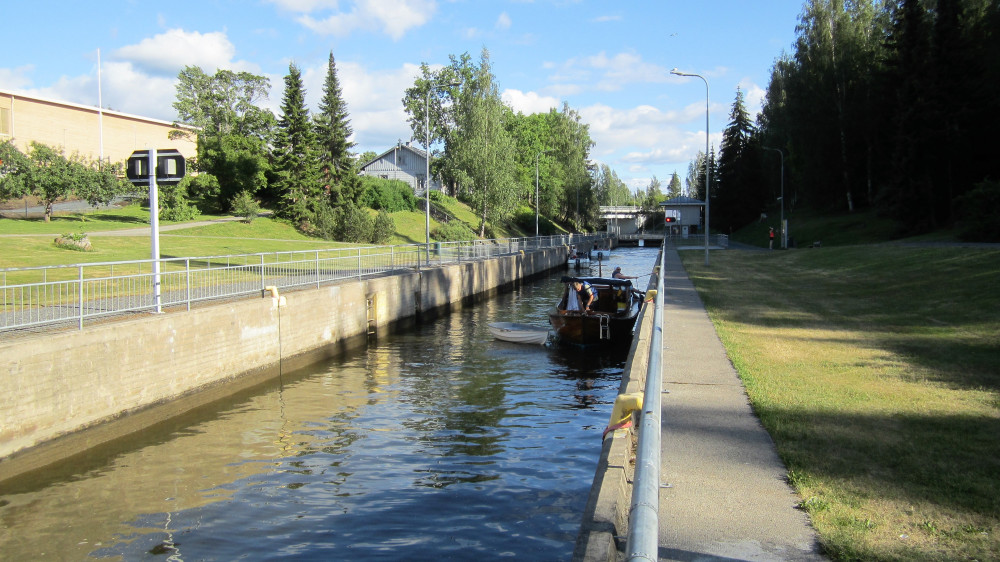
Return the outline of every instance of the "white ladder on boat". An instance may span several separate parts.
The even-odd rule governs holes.
[[[599,328],[600,326],[600,332],[599,339],[605,340],[610,339],[610,329],[609,322],[610,316],[605,314],[601,314],[599,319],[600,321]]]

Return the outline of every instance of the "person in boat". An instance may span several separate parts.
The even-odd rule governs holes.
[[[592,306],[597,300],[597,289],[592,286],[589,282],[583,281],[575,281],[571,284],[579,297],[582,308],[582,312],[586,312],[590,311]]]
[[[615,268],[612,277],[616,279],[636,279],[639,277],[627,276],[623,274],[620,266]]]

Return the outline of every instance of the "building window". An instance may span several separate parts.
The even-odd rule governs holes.
[[[11,137],[10,114],[10,108],[0,108],[0,136],[5,137]]]

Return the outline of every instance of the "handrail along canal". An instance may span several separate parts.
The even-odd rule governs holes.
[[[658,557],[658,521],[660,477],[661,412],[663,319],[665,260],[666,240],[661,250],[651,338],[641,417],[639,428],[635,472],[626,547],[626,560],[633,561],[643,560],[656,561]]]

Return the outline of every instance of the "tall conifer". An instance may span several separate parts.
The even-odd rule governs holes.
[[[309,112],[305,104],[305,91],[299,70],[292,62],[289,66],[289,74],[284,78],[285,86],[274,149],[276,185],[283,200],[283,205],[279,210],[282,215],[298,220],[311,218],[318,203],[327,204],[319,174],[318,161],[315,152],[315,138],[309,117]]]

